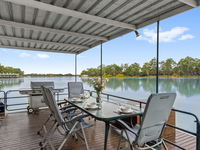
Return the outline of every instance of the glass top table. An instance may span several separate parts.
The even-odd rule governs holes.
[[[109,131],[110,123],[111,122],[118,119],[122,119],[131,117],[140,116],[143,114],[143,109],[139,107],[131,105],[129,105],[130,107],[133,111],[130,113],[126,113],[126,114],[118,112],[119,108],[119,104],[116,102],[103,100],[98,109],[87,109],[86,107],[88,103],[96,102],[96,98],[95,97],[91,97],[87,99],[82,99],[82,101],[76,102],[72,100],[74,99],[67,99],[66,97],[65,101],[66,101],[75,107],[76,107],[94,118],[97,120],[104,121],[105,123],[105,133],[104,146],[104,150],[107,150],[107,143],[108,135]]]
[[[117,119],[121,119],[125,118],[130,117],[141,115],[142,115],[143,111],[143,109],[136,106],[130,105],[129,105],[130,107],[133,111],[130,113],[120,113],[118,112],[119,108],[119,103],[111,101],[107,101],[103,100],[101,104],[99,109],[87,109],[86,107],[87,103],[89,103],[96,102],[96,101],[95,97],[91,97],[88,99],[83,99],[82,102],[75,102],[71,99],[65,99],[67,102],[71,104],[88,114],[95,118],[95,119],[103,121],[112,121]],[[128,105],[127,103],[126,105]]]

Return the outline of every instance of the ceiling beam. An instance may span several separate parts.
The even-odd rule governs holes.
[[[195,0],[179,0],[179,1],[192,7],[197,7],[198,5],[197,1]]]
[[[149,20],[144,20],[142,23],[137,25],[137,28],[141,28],[156,22],[159,21],[163,20],[170,17],[174,16],[183,12],[191,9],[191,6],[186,5],[182,6],[178,8],[172,9],[174,10],[168,10],[170,11],[161,14],[157,14],[159,15],[152,18],[147,19]]]
[[[0,48],[14,49],[27,50],[38,51],[49,52],[64,53],[71,54],[75,54],[75,52],[73,52],[65,50],[58,50],[46,49],[32,48],[25,47],[21,47],[15,46],[17,47],[13,46],[9,46],[1,45],[0,43]]]
[[[118,21],[105,18],[88,14],[73,10],[68,9],[66,8],[60,7],[53,5],[37,1],[33,0],[3,0],[6,1],[17,4],[26,6],[43,10],[60,14],[67,16],[71,16],[77,18],[83,19],[84,20],[88,20],[93,22],[97,22],[103,24],[105,24],[117,27],[133,30],[136,30],[135,25],[130,24]]]
[[[0,19],[0,25],[9,26],[17,28],[21,28],[30,29],[35,31],[39,31],[49,33],[59,34],[68,36],[72,36],[84,38],[89,39],[94,39],[102,41],[106,41],[109,40],[105,37],[92,35],[79,33],[75,32],[72,32],[56,29],[46,27],[42,27],[40,26],[27,24],[21,23],[10,21],[8,21]]]
[[[5,36],[1,36],[0,34],[0,39],[3,40],[10,40],[23,42],[36,43],[51,45],[59,46],[70,47],[78,48],[83,49],[89,49],[89,47],[87,46],[78,45],[74,44],[69,44],[54,42],[45,41],[37,40],[22,38],[15,37]]]

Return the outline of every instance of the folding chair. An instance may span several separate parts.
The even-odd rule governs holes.
[[[82,137],[80,134],[76,134],[83,139],[86,145],[87,150],[89,149],[87,141],[85,134],[84,129],[85,128],[91,127],[91,125],[84,122],[83,119],[84,118],[88,116],[89,115],[79,115],[74,117],[69,120],[64,118],[60,110],[59,109],[58,105],[57,105],[53,96],[53,94],[50,88],[47,88],[43,87],[45,97],[48,102],[48,105],[50,109],[55,120],[53,124],[49,129],[47,132],[47,130],[45,131],[46,133],[41,142],[40,143],[41,149],[47,146],[48,143],[52,149],[55,149],[51,141],[51,138],[56,130],[58,130],[64,137],[62,142],[58,148],[58,150],[61,150],[66,141],[70,138],[69,137],[80,131],[81,131],[82,135]],[[64,132],[65,133],[61,133],[59,126]]]
[[[81,82],[68,82],[68,98],[79,98],[81,94],[85,93],[84,92],[83,83]]]
[[[56,104],[59,106],[59,109],[64,116],[64,118],[69,117],[70,117],[70,115],[67,113],[70,113],[70,111],[74,111],[77,109],[75,108],[74,107],[70,105],[65,105],[67,106],[62,107],[62,104],[64,104],[67,102],[61,102]],[[38,135],[42,136],[41,132],[42,130],[46,130],[46,126],[49,121],[50,121],[52,117],[52,113],[50,113],[49,116],[43,124],[42,126],[37,132]],[[49,103],[46,96],[44,92],[44,86],[41,86],[43,96],[43,100],[45,104],[49,107]],[[76,114],[72,115],[71,115],[71,117],[75,115]]]
[[[136,126],[132,128],[126,124],[126,123],[121,120],[117,120],[116,123],[121,126],[122,129],[120,133],[121,133],[121,137],[118,146],[118,150],[120,149],[120,143],[123,137],[128,141],[132,150],[135,148],[143,150],[147,149],[151,149],[155,150],[156,147],[163,145],[165,149],[168,149],[162,137],[162,133],[166,123],[168,119],[173,105],[175,100],[176,94],[174,93],[161,93],[159,94],[151,94],[148,100],[145,108],[143,117],[141,125],[136,125]]]

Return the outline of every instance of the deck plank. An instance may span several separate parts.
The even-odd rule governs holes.
[[[46,118],[48,117],[49,113],[47,110],[42,110],[37,114],[28,114],[25,112],[15,113],[11,113],[7,114],[5,119],[1,122],[0,131],[0,150],[36,150],[40,149],[39,144],[41,140],[40,136],[36,134],[38,130],[42,125]],[[95,125],[91,128],[86,129],[86,134],[90,148],[90,150],[103,150],[104,132],[104,123],[99,121],[95,121],[92,119],[86,121]],[[195,137],[176,130],[175,132],[176,138],[173,131],[172,134],[173,135],[167,134],[169,140],[172,139],[179,145],[184,147],[188,150],[195,150]],[[74,138],[70,138],[68,142],[65,144],[63,149],[68,150],[85,150],[85,143],[81,140],[76,141]],[[119,139],[119,135],[111,128],[110,133],[108,139],[108,150],[116,150],[117,144]],[[58,147],[62,140],[62,136],[56,132],[52,139],[54,146]],[[179,150],[172,146],[168,146],[170,150]],[[129,144],[124,144],[127,145]]]

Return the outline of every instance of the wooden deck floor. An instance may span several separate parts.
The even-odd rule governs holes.
[[[0,128],[0,150],[35,150],[40,149],[39,144],[41,137],[36,134],[38,130],[41,126],[47,117],[49,113],[47,110],[42,110],[37,114],[27,114],[26,112],[14,113],[7,114],[5,119],[2,122]],[[90,150],[103,150],[104,130],[104,125],[102,122],[98,121],[95,122],[92,118],[91,120],[86,120],[95,125],[92,128],[86,129],[86,135],[88,139]],[[192,136],[186,134],[179,131],[175,131],[175,137],[174,134],[170,135],[170,134],[167,135],[169,139],[175,140],[180,146],[184,146],[185,149],[190,150],[195,150],[195,138]],[[81,140],[75,141],[72,137],[65,145],[63,149],[68,150],[85,150],[85,145]],[[108,150],[116,150],[117,145],[119,138],[118,134],[113,130],[111,128],[108,140]],[[53,138],[53,142],[55,146],[58,146],[62,140],[62,136],[57,133]],[[176,150],[177,148],[170,146],[169,147],[170,150]]]

